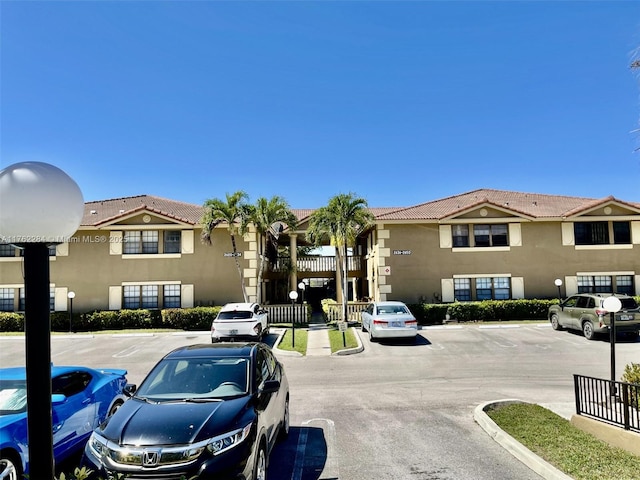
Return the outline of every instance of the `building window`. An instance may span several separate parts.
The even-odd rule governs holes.
[[[576,245],[607,245],[611,243],[610,239],[613,238],[613,244],[631,244],[631,233],[630,222],[626,221],[616,221],[612,222],[600,221],[595,222],[578,222],[574,223],[574,233]]]
[[[612,277],[604,275],[597,275],[593,276],[577,276],[578,293],[609,293],[613,292]]]
[[[123,291],[123,309],[136,309],[140,308],[141,303],[140,296],[140,286],[124,286]]]
[[[576,245],[594,245],[609,244],[609,237],[608,222],[577,222],[574,224],[575,240]]]
[[[158,308],[158,285],[127,285],[123,287],[123,308],[128,309],[138,309],[142,308],[149,309],[153,309]]]
[[[631,275],[619,275],[615,277],[616,287],[616,292],[622,294],[633,296],[635,293],[634,289],[633,276]]]
[[[158,285],[146,285],[142,287],[142,308],[151,309],[158,308]]]
[[[8,244],[0,244],[0,257],[15,257],[15,251],[16,249],[14,245]]]
[[[14,311],[14,288],[0,288],[0,311],[10,312]]]
[[[614,244],[631,244],[631,237],[630,222],[613,222],[613,228]]]
[[[494,283],[494,294],[493,298],[496,300],[507,300],[511,298],[510,289],[510,282],[509,278],[505,277],[498,277],[493,279]]]
[[[164,232],[164,253],[181,253],[181,231],[177,230],[168,230]]]
[[[634,279],[632,275],[619,275],[615,276],[605,275],[596,275],[592,276],[577,276],[578,289],[578,293],[617,293],[631,295],[635,295]]]
[[[485,300],[492,300],[492,283],[491,278],[476,278],[476,299],[480,301]]]
[[[508,229],[506,224],[499,224],[495,225],[474,225],[474,241],[476,247],[485,247],[508,246],[508,237],[507,233]]]
[[[181,304],[180,285],[172,284],[174,285],[165,285],[163,291],[163,304],[164,308],[180,308]]]
[[[510,278],[506,277],[481,277],[476,279],[464,278],[454,278],[454,295],[456,301],[470,301],[474,300],[478,301],[489,300],[507,300],[511,298]]]
[[[454,296],[456,301],[471,301],[471,283],[470,279],[466,278],[454,278]]]
[[[468,225],[452,225],[452,239],[453,247],[469,247],[469,230]]]

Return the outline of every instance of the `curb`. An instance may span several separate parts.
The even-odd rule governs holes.
[[[499,405],[508,405],[516,403],[529,403],[516,399],[504,399],[485,403],[476,407],[474,411],[474,420],[499,444],[524,464],[547,480],[572,480],[572,478],[552,465],[542,458],[525,447],[519,442],[500,428],[485,412]]]
[[[357,342],[358,346],[353,348],[339,350],[331,354],[333,355],[349,355],[359,353],[363,351],[364,347],[360,339],[357,329],[354,327],[350,327],[353,332]]]
[[[274,329],[270,329],[270,333],[277,333],[278,337],[274,343],[273,348],[272,346],[273,351],[277,353],[278,355],[302,357],[303,356],[300,352],[288,350],[279,349],[278,347],[286,331],[285,329]]]

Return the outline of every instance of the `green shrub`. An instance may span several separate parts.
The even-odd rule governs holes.
[[[165,328],[180,329],[187,331],[209,330],[213,321],[222,307],[195,307],[187,309],[168,309],[162,310],[162,324]]]
[[[633,385],[634,386],[629,388],[629,400],[632,406],[636,408],[636,409],[640,409],[640,363],[631,363],[625,366],[624,372],[621,378],[622,381]]]
[[[24,331],[24,316],[22,313],[10,312],[0,312],[0,332],[17,332]]]

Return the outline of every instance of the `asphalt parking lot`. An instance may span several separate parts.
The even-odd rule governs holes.
[[[573,373],[609,379],[610,346],[607,339],[588,341],[578,334],[554,331],[545,324],[486,326],[467,324],[422,328],[417,342],[371,342],[361,334],[364,350],[356,355],[319,357],[280,356],[288,375],[291,388],[291,436],[273,452],[270,479],[343,479],[347,480],[386,479],[447,480],[452,479],[534,479],[539,477],[492,440],[473,420],[473,408],[484,402],[512,397],[541,404],[561,403],[569,406],[573,401]],[[172,349],[181,345],[210,341],[208,334],[182,333],[147,335],[61,335],[52,338],[52,362],[60,364],[80,364],[96,367],[127,368],[130,382],[139,382],[158,359]],[[0,366],[24,364],[24,338],[0,337]],[[640,342],[621,341],[616,345],[617,379],[628,362],[640,362]],[[266,340],[273,345],[275,335]]]

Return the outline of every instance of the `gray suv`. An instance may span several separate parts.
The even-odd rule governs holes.
[[[603,302],[607,297],[614,296],[618,298],[622,305],[621,310],[615,314],[615,326],[616,332],[625,333],[637,338],[640,328],[640,308],[633,297],[627,295],[615,294],[593,293],[595,294],[579,294],[573,295],[556,305],[549,307],[548,318],[554,330],[572,329],[582,331],[585,338],[591,340],[595,338],[596,334],[609,333],[610,321],[610,313],[603,308]]]

